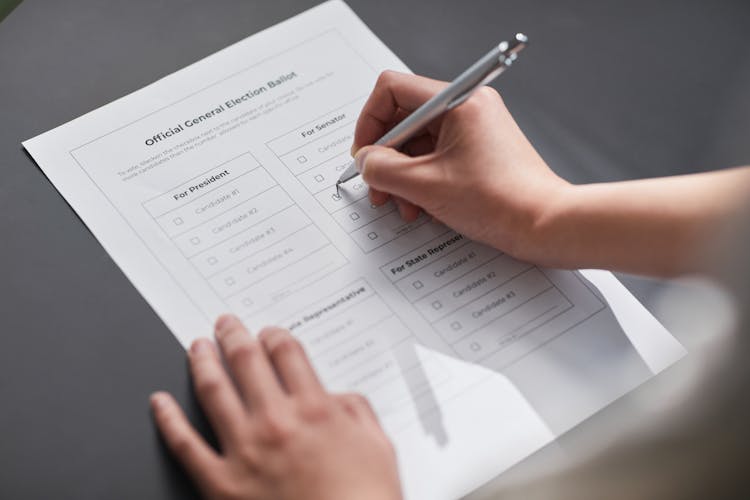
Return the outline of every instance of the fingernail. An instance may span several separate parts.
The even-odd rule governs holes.
[[[224,314],[218,318],[215,324],[215,334],[219,335],[225,332],[230,329],[231,325],[234,324],[237,319],[234,315],[230,314]]]
[[[400,202],[396,202],[397,208],[397,209],[402,220],[405,220],[406,218],[406,214],[405,209],[402,203]]]
[[[191,354],[200,354],[208,351],[212,348],[209,340],[204,338],[200,338],[193,342],[191,346]]]
[[[365,159],[367,155],[367,151],[360,150],[356,155],[354,159],[355,161],[355,165],[359,173],[362,175],[364,174],[365,166]]]
[[[268,328],[264,328],[260,330],[256,336],[256,339],[260,342],[265,342],[269,336],[270,332]]]
[[[168,404],[168,396],[164,392],[158,391],[160,392],[155,392],[150,395],[150,402],[153,409],[155,410],[163,408]]]
[[[352,157],[355,157],[357,152],[360,148],[356,147],[357,146],[353,144],[350,149],[350,153]]]
[[[278,337],[289,334],[288,330],[279,327],[273,326],[265,327],[258,333],[258,340],[262,342],[267,342],[274,337]]]

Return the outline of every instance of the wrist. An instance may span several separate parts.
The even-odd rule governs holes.
[[[555,187],[546,189],[543,199],[532,218],[532,225],[528,233],[527,252],[529,256],[524,259],[546,267],[563,268],[575,268],[580,266],[578,259],[576,228],[580,226],[575,221],[576,215],[580,210],[581,203],[585,202],[582,190],[583,186],[573,185],[562,179],[558,178]]]

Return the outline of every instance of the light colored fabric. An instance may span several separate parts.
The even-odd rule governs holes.
[[[677,390],[672,395],[663,391],[647,400],[639,400],[637,407],[627,417],[633,425],[624,432],[618,425],[609,430],[609,436],[618,436],[615,441],[592,452],[583,451],[572,466],[519,483],[506,485],[495,498],[506,500],[555,500],[735,499],[750,498],[750,344],[750,211],[736,223],[734,241],[712,257],[723,266],[717,271],[718,279],[735,299],[736,321],[730,334],[723,336],[716,331],[713,343],[692,354],[678,366],[664,374],[669,380],[663,386]],[[688,396],[683,398],[678,389],[691,380]]]

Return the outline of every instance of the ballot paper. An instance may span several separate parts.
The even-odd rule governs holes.
[[[239,315],[253,331],[271,323],[287,327],[302,342],[328,389],[366,394],[396,447],[407,499],[458,498],[511,466],[680,358],[685,350],[609,273],[598,271],[572,272],[540,268],[470,240],[425,216],[405,223],[393,205],[372,206],[362,179],[353,180],[338,194],[334,183],[349,161],[355,121],[381,70],[408,69],[342,1],[323,4],[220,51],[127,96],[22,144],[185,348],[197,337],[211,335],[214,318],[229,311]]]

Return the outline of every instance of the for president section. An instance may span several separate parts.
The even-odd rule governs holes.
[[[257,312],[346,263],[345,259],[318,228],[253,156],[247,153],[206,171],[202,174],[146,202],[142,205],[172,242],[218,295],[234,311],[242,315]]]

